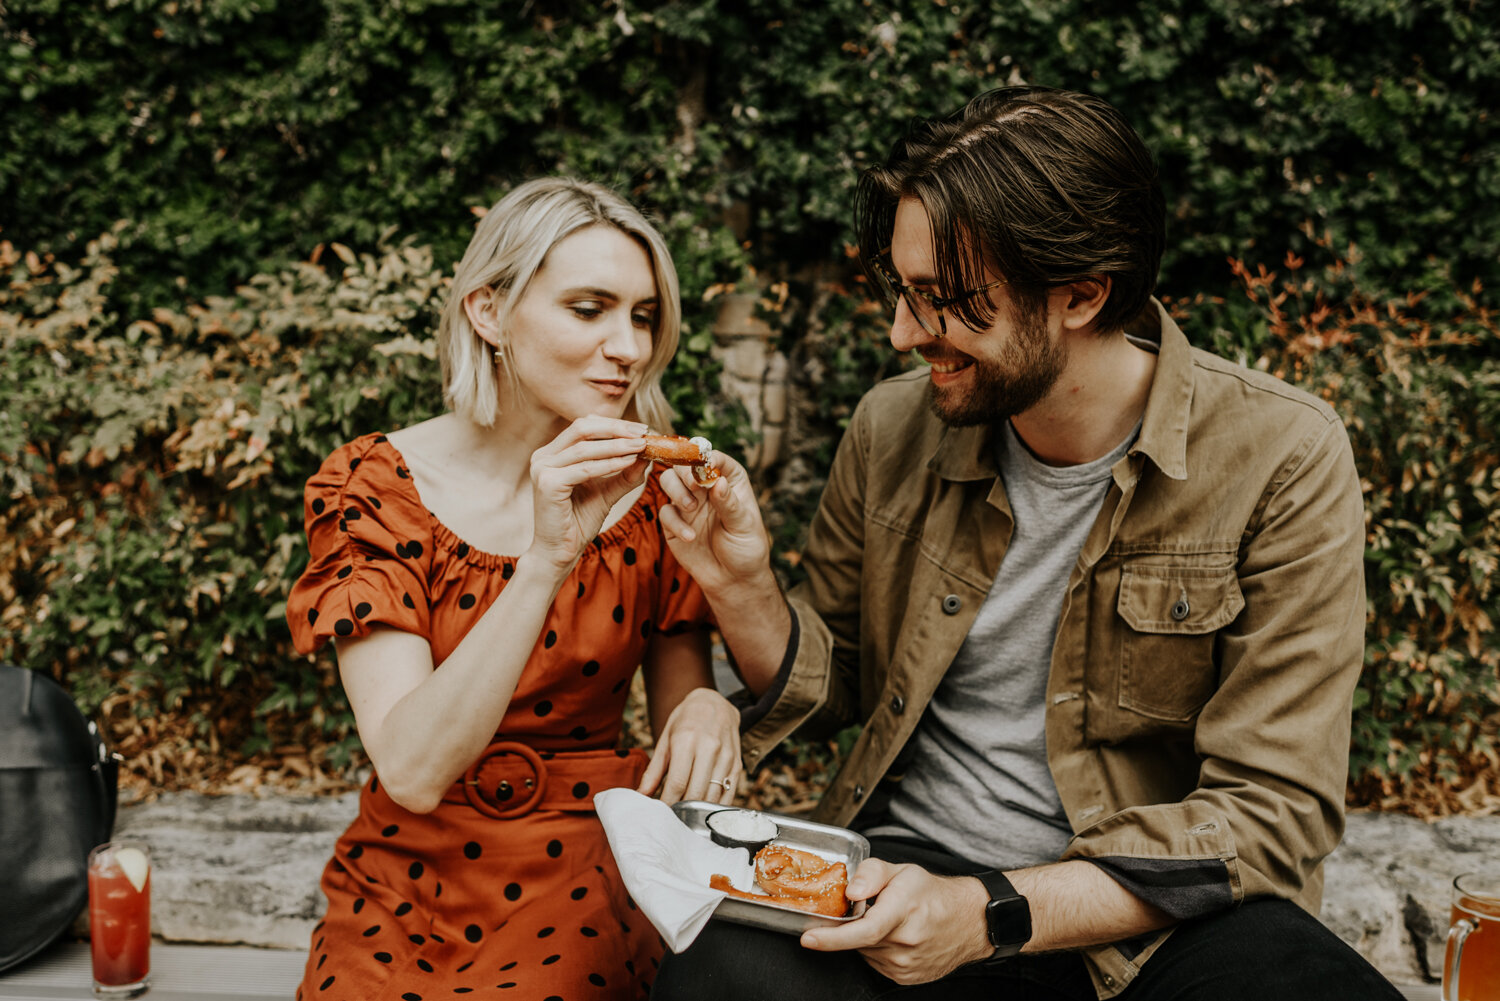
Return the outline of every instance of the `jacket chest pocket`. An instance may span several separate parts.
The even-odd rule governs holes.
[[[1214,650],[1217,631],[1232,622],[1245,605],[1233,567],[1182,566],[1163,562],[1138,562],[1123,566],[1116,611],[1122,621],[1117,696],[1118,708],[1126,711],[1116,723],[1122,731],[1111,735],[1113,739],[1178,728],[1194,719],[1217,688],[1218,674]]]

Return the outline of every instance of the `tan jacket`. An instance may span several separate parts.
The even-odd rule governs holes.
[[[1290,898],[1316,915],[1322,890],[1321,861],[1342,836],[1352,692],[1361,668],[1365,614],[1363,569],[1364,517],[1359,481],[1344,428],[1330,406],[1276,379],[1193,348],[1159,306],[1159,357],[1139,439],[1112,471],[1114,480],[1071,574],[1051,659],[1046,736],[1048,762],[1074,834],[1062,858],[1222,859],[1235,901],[1260,895]],[[891,770],[967,633],[1005,553],[1013,524],[989,427],[946,428],[927,410],[927,374],[914,372],[880,383],[863,399],[838,451],[803,557],[809,580],[790,595],[801,640],[776,703],[744,734],[747,766],[804,723],[823,732],[860,721],[864,729],[815,812],[820,821],[846,825],[898,776]],[[1101,998],[1120,992],[1167,935],[1162,932],[1141,951],[1102,946],[1084,952]]]

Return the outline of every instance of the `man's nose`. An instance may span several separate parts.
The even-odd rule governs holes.
[[[898,351],[905,352],[936,340],[917,320],[909,304],[904,296],[898,299],[889,337],[894,348]]]

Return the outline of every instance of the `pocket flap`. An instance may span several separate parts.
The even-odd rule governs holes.
[[[1244,600],[1233,567],[1213,568],[1147,564],[1124,566],[1117,607],[1120,615],[1132,629],[1145,633],[1194,635],[1212,632],[1230,623],[1244,607]]]

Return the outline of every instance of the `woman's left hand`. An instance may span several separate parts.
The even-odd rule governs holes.
[[[672,711],[657,741],[655,750],[637,791],[646,795],[657,794],[667,804],[690,799],[725,804],[733,801],[742,771],[740,752],[739,713],[722,695],[710,688],[696,688],[689,692]]]

